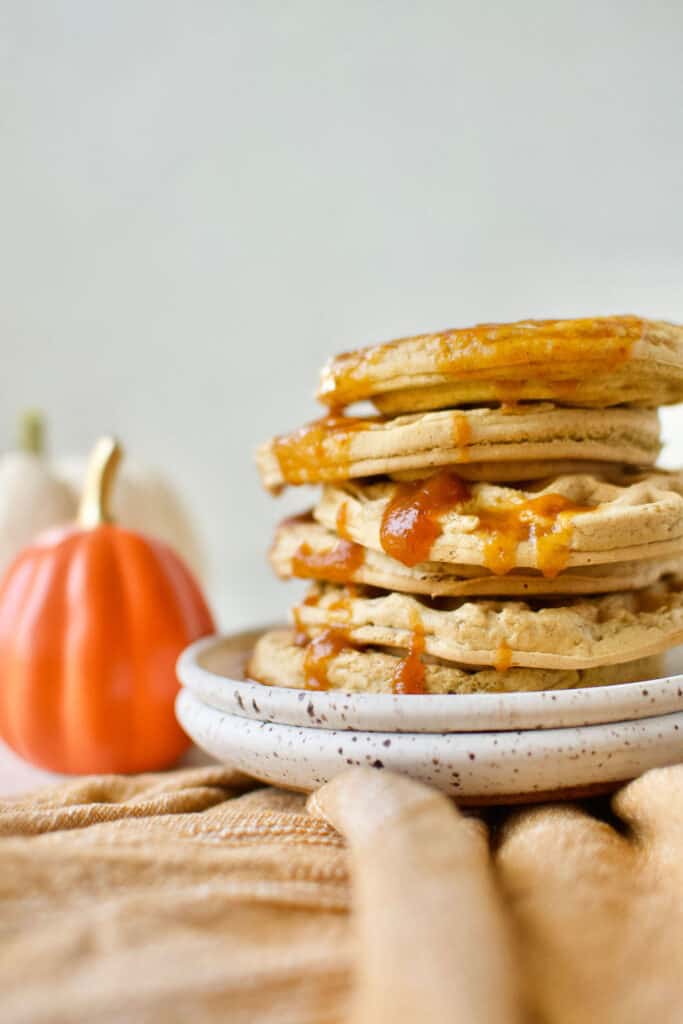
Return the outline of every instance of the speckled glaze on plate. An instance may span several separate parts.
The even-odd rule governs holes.
[[[298,727],[373,732],[450,733],[550,729],[634,720],[683,711],[683,646],[669,652],[666,677],[651,681],[582,689],[500,694],[428,695],[352,694],[334,690],[320,692],[271,687],[245,679],[245,663],[256,639],[263,630],[204,638],[187,648],[178,661],[178,675],[183,685],[205,704],[238,717]]]
[[[204,704],[194,693],[182,688],[176,703],[176,712],[183,729],[208,753],[263,781],[291,789],[311,791],[351,765],[364,765],[401,772],[441,789],[462,803],[477,804],[524,802],[550,798],[566,798],[609,789],[648,770],[683,760],[683,712],[618,723],[544,730],[439,734],[353,731],[299,727],[238,717]]]

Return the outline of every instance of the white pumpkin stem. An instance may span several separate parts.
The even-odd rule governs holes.
[[[21,414],[18,427],[18,447],[21,452],[38,456],[44,455],[45,449],[45,420],[42,414],[36,410],[26,410]]]
[[[112,521],[110,503],[112,488],[118,467],[123,455],[123,449],[117,440],[111,437],[102,437],[95,445],[89,458],[78,515],[78,524],[85,529],[93,528]]]

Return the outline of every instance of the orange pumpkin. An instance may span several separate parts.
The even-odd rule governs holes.
[[[164,544],[112,524],[108,515],[109,494],[122,450],[115,441],[103,438],[93,450],[76,527],[46,532],[16,558],[0,585],[0,735],[21,757],[50,770],[72,773],[135,772],[162,768],[174,763],[189,743],[174,717],[174,701],[178,688],[174,662],[186,644],[214,630],[211,614],[194,580],[179,558]]]

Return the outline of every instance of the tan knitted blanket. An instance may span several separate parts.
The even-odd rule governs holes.
[[[413,1024],[527,1022],[531,1024],[665,1024],[683,1021],[683,767],[651,772],[605,801],[463,815],[444,796],[406,779],[369,769],[352,769],[309,799],[262,787],[226,768],[212,767],[132,778],[96,777],[71,782],[0,805],[0,1019],[4,1024],[66,1022],[143,1024],[227,1021],[237,1024]]]

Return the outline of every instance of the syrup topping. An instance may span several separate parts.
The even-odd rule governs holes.
[[[452,511],[469,499],[470,490],[467,484],[453,472],[444,470],[427,479],[397,485],[396,492],[385,508],[380,529],[380,541],[384,551],[404,564],[412,566],[428,559],[433,542],[442,533],[441,516]]]
[[[508,644],[503,640],[497,649],[494,664],[496,671],[501,672],[507,671],[511,667],[512,661],[512,651]]]
[[[307,643],[304,658],[304,675],[306,688],[312,690],[326,690],[330,688],[329,671],[330,662],[345,648],[350,646],[348,639],[343,632],[337,629],[326,629]]]
[[[467,483],[450,470],[444,470],[427,479],[398,484],[394,495],[385,507],[380,528],[380,540],[383,551],[409,567],[428,560],[433,542],[442,534],[442,516],[454,511],[478,516],[477,534],[484,540],[484,564],[493,573],[503,575],[516,567],[517,545],[530,540],[535,549],[536,566],[547,578],[553,578],[566,567],[569,557],[573,519],[577,516],[594,510],[594,506],[581,505],[559,494],[549,493],[488,508],[464,507],[471,499],[471,490]]]
[[[362,546],[346,539],[340,539],[333,548],[325,551],[314,551],[308,543],[303,542],[292,557],[292,574],[298,577],[326,580],[337,583],[347,583],[364,561],[364,550]]]
[[[352,583],[347,583],[338,598],[329,602],[327,606],[328,610],[334,613],[339,617],[346,621],[350,621],[352,614],[352,610],[351,601],[359,596],[360,592],[359,588]]]
[[[407,656],[401,660],[393,673],[391,683],[393,692],[397,694],[422,694],[426,693],[425,684],[425,667],[421,659],[425,646],[424,627],[418,613],[414,612],[411,623],[412,633]]]
[[[548,578],[553,578],[566,567],[569,556],[573,517],[595,510],[593,506],[582,506],[559,494],[547,493],[527,500],[478,511],[479,524],[476,533],[484,537],[484,561],[487,568],[495,574],[502,575],[516,567],[517,544],[530,540],[535,547],[537,568]]]
[[[461,413],[455,413],[453,418],[452,433],[454,446],[462,450],[460,454],[461,461],[467,461],[467,457],[466,446],[470,443],[471,437],[471,427],[468,418]]]
[[[535,376],[551,377],[553,364],[578,364],[585,367],[582,378],[597,371],[608,371],[627,359],[633,344],[643,334],[643,319],[632,316],[576,319],[567,321],[555,320],[523,321],[510,324],[487,324],[392,342],[340,355],[330,363],[323,373],[319,396],[324,403],[337,408],[373,394],[373,383],[382,377],[380,367],[388,352],[399,345],[414,343],[437,373],[454,377],[466,377],[472,380],[491,379],[497,368],[526,365]],[[501,400],[515,385],[501,382]],[[566,380],[567,398],[576,386],[576,380]],[[562,398],[564,384],[558,380],[557,398]]]
[[[302,621],[301,614],[298,606],[294,606],[292,610],[292,615],[295,633],[294,634],[294,642],[299,646],[307,646],[309,639],[305,625]],[[301,603],[308,606],[315,606],[319,603],[320,597],[319,593],[315,590],[310,590],[304,597]]]
[[[351,540],[348,530],[348,502],[343,502],[339,507],[336,518],[336,530],[338,535],[342,538],[347,540]]]
[[[328,441],[334,440],[334,461],[338,463],[348,457],[350,446],[355,432],[372,427],[381,421],[381,417],[365,418],[350,417],[332,413],[327,416],[312,422],[289,434],[278,437],[273,441],[273,448],[283,479],[292,484],[304,483],[313,478],[317,480],[335,479],[338,474],[329,464]]]

